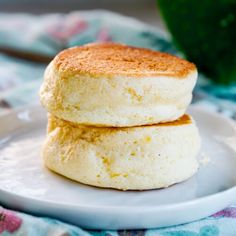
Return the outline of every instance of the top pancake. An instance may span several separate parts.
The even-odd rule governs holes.
[[[137,48],[115,43],[96,43],[68,49],[58,54],[55,58],[48,66],[44,75],[44,81],[40,90],[40,97],[42,105],[51,113],[58,118],[81,125],[101,127],[129,127],[156,124],[160,123],[173,122],[182,116],[185,112],[192,99],[192,91],[197,79],[197,71],[195,65],[182,59],[168,54],[141,48]]]
[[[142,77],[148,77],[165,76],[183,79],[188,75],[197,70],[194,64],[172,55],[148,49],[140,48],[114,43],[93,43],[82,46],[70,48],[63,51],[56,56],[54,60],[54,65],[60,74],[60,75],[65,77],[78,74],[85,75],[91,75],[94,77],[99,77],[103,76],[110,77],[116,76],[135,77],[139,78]]]

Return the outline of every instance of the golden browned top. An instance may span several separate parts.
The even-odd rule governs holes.
[[[59,53],[54,60],[54,64],[57,70],[65,76],[77,74],[92,75],[96,77],[105,76],[109,77],[114,76],[150,77],[155,76],[171,76],[179,78],[183,78],[196,69],[194,64],[172,55],[148,49],[133,47],[116,43],[95,43],[77,47],[69,48]]]

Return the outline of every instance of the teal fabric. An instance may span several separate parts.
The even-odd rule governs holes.
[[[73,12],[69,14],[53,14],[38,16],[23,14],[0,14],[0,48],[5,47],[32,53],[36,55],[45,55],[50,58],[63,49],[68,47],[96,41],[115,41],[137,46],[145,47],[181,55],[175,48],[168,37],[164,33],[157,29],[151,27],[133,19],[109,12],[101,11],[91,11],[87,12]],[[69,225],[54,219],[33,216],[24,213],[11,211],[4,208],[0,208],[0,234],[5,236],[16,235],[44,236],[67,235],[72,235],[121,236],[131,236],[139,235],[152,236],[156,235],[165,236],[232,236],[236,235],[236,207],[232,206],[214,215],[193,223],[160,229],[127,231],[123,230],[117,231],[87,231],[75,226]],[[35,104],[39,103],[38,92],[40,85],[42,82],[43,74],[46,64],[19,59],[0,53],[0,115],[14,108],[34,103]],[[210,79],[204,77],[204,75],[200,75],[197,85],[195,89],[193,102],[205,107],[210,110],[221,113],[236,120],[236,84],[226,87],[218,85],[212,83]]]

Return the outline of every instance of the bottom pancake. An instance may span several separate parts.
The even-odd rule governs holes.
[[[48,130],[47,139],[43,148],[43,157],[46,166],[53,171],[78,182],[99,187],[112,188],[124,190],[143,190],[167,187],[174,184],[185,180],[194,175],[198,168],[198,163],[196,157],[200,148],[200,138],[197,127],[190,116],[185,115],[178,120],[169,123],[146,126],[123,128],[105,128],[82,126],[77,125],[64,121],[49,115],[48,124]]]

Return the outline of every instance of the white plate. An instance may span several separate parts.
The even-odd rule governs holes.
[[[40,156],[40,148],[45,137],[46,113],[39,107],[32,107],[19,110],[1,117],[0,122],[0,202],[11,208],[41,215],[54,217],[77,225],[92,229],[130,229],[147,228],[168,226],[192,221],[202,218],[222,209],[236,200],[236,148],[233,144],[236,140],[236,133],[232,122],[218,115],[193,107],[190,111],[195,118],[201,132],[204,153],[211,159],[207,165],[201,167],[197,175],[189,180],[166,189],[146,191],[129,191],[125,192],[113,190],[100,189],[79,184],[52,173],[43,166]]]

